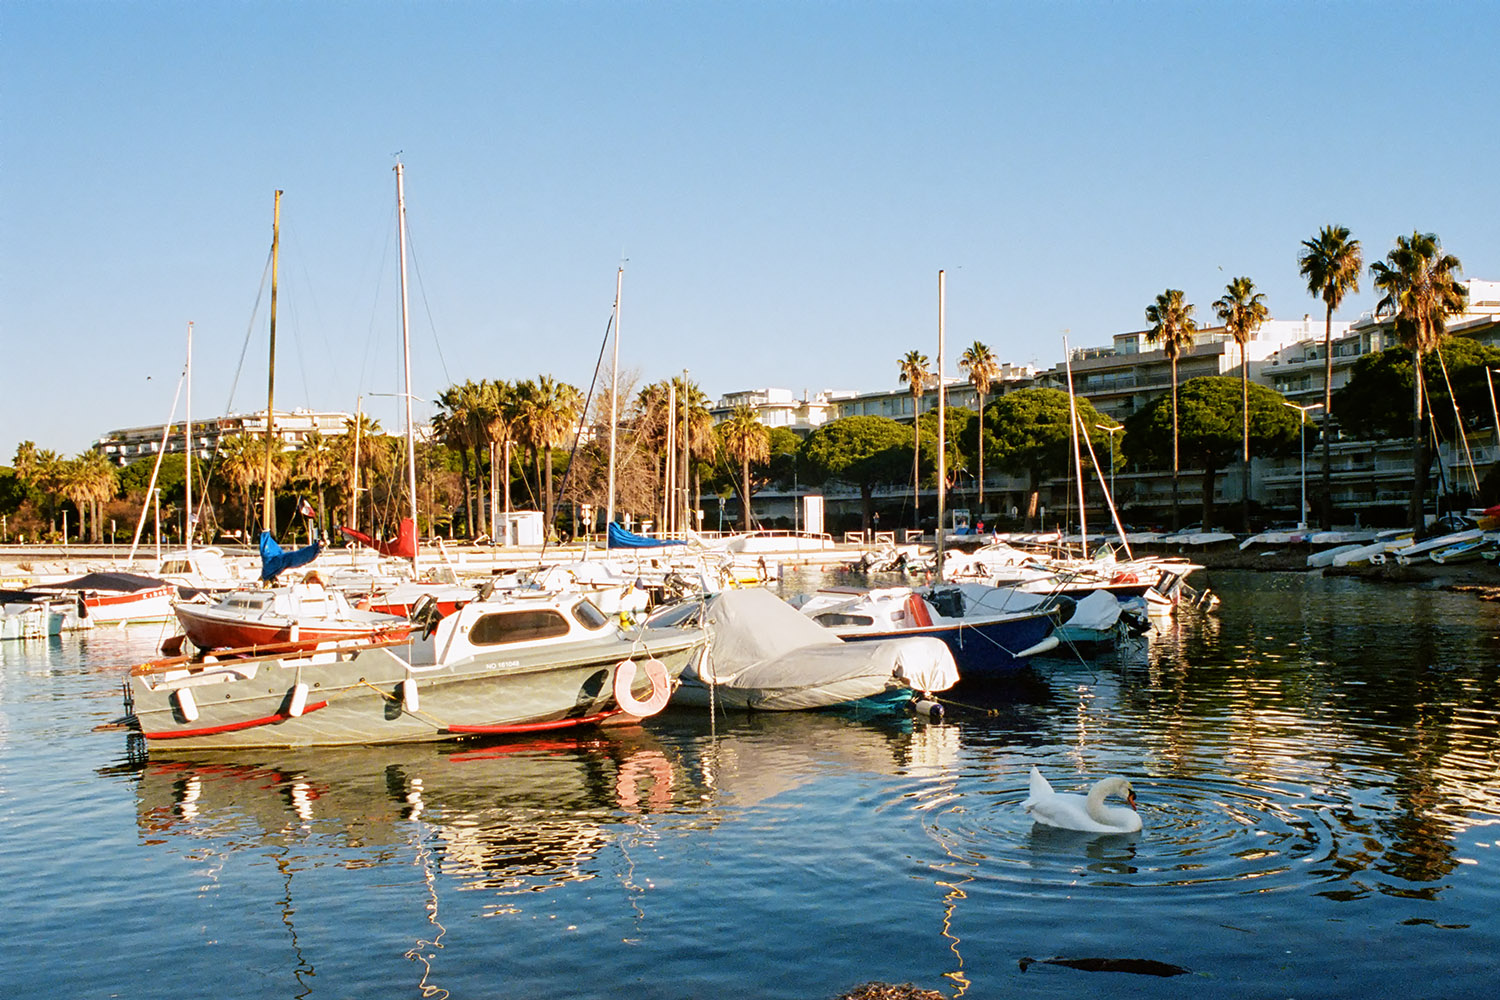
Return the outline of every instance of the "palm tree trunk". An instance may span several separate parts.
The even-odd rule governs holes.
[[[1172,475],[1171,512],[1171,525],[1174,532],[1180,527],[1179,506],[1179,454],[1178,431],[1177,374],[1176,360],[1174,356],[1171,360],[1171,379],[1173,463]]]
[[[979,518],[982,519],[985,511],[984,482],[984,393],[980,392],[979,397],[978,444],[978,504]]]
[[[749,460],[748,449],[742,453],[742,480],[744,484],[742,496],[744,500],[742,522],[743,530],[748,531],[752,530],[751,509],[750,501],[751,495],[751,485],[749,473]]]
[[[1320,500],[1320,524],[1323,530],[1331,530],[1332,514],[1330,435],[1332,363],[1331,346],[1331,325],[1332,305],[1328,305],[1325,322],[1325,387],[1321,425],[1322,441],[1322,462],[1323,494]]]
[[[1250,531],[1250,511],[1249,507],[1250,487],[1250,469],[1248,419],[1248,345],[1241,345],[1242,353],[1242,515],[1242,531],[1248,535]]]
[[[1414,349],[1414,399],[1412,431],[1413,435],[1413,474],[1412,489],[1409,501],[1408,525],[1418,532],[1423,526],[1423,498],[1427,468],[1430,463],[1426,454],[1426,443],[1423,431],[1423,384],[1421,376],[1421,349]]]
[[[913,527],[920,530],[920,504],[919,497],[920,469],[920,430],[917,418],[919,414],[919,405],[914,402],[914,418],[913,422],[914,438],[913,493]],[[919,400],[919,396],[913,398]]]

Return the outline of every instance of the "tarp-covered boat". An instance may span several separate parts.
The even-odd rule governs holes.
[[[877,643],[847,643],[764,589],[731,589],[703,601],[705,620],[711,638],[706,658],[687,667],[674,703],[733,707],[766,710],[804,710],[844,706],[866,701],[908,703],[922,694],[945,690],[957,682],[958,672],[951,653],[940,640],[929,638],[899,638]]]

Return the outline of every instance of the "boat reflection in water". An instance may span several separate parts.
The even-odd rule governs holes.
[[[635,727],[580,736],[483,745],[246,751],[227,757],[152,759],[142,767],[137,787],[139,832],[146,842],[164,843],[176,838],[219,840],[236,847],[306,844],[318,851],[357,848],[365,864],[399,860],[391,855],[422,840],[437,851],[438,869],[469,888],[501,891],[533,890],[599,876],[593,859],[610,840],[610,828],[697,798],[679,793],[685,774],[647,733]]]

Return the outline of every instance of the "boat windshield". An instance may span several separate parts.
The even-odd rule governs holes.
[[[597,630],[608,624],[610,619],[595,605],[589,599],[582,599],[575,604],[572,609],[573,616],[586,628],[593,630]]]
[[[556,637],[568,634],[570,627],[561,613],[553,609],[537,609],[485,614],[478,618],[471,631],[469,640],[476,645],[500,645]]]

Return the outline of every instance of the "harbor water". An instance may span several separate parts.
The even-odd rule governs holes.
[[[1006,686],[961,694],[944,719],[669,711],[638,726],[446,746],[140,757],[122,731],[95,728],[119,715],[123,666],[153,653],[160,627],[143,626],[0,644],[0,873],[6,889],[4,994],[15,997],[306,997],[831,998],[868,980],[911,984],[952,997],[1199,996],[1496,996],[1500,980],[1500,609],[1467,595],[1312,575],[1221,571],[1200,578],[1223,598],[1213,614],[1188,610],[1145,641],[1089,662],[1064,656],[1039,662]],[[1021,809],[1033,763],[1062,791],[1119,772],[1134,783],[1144,831],[1127,837],[1074,834],[1034,826]]]

